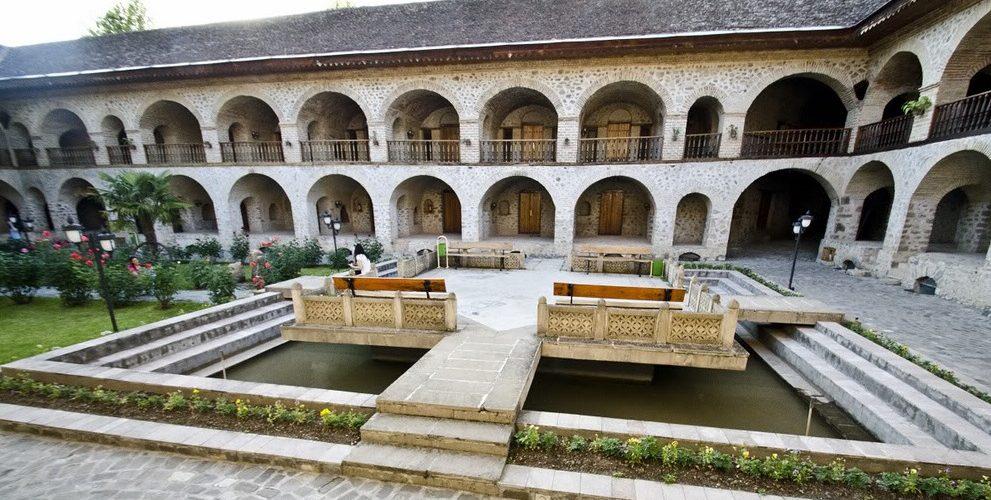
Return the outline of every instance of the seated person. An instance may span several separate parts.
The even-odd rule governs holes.
[[[376,269],[372,264],[366,254],[361,244],[360,243],[355,245],[353,254],[354,256],[354,262],[349,265],[356,275],[360,276],[371,277],[376,276]]]

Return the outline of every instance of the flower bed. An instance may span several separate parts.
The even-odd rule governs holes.
[[[652,437],[634,438],[626,440],[599,437],[590,440],[579,436],[561,437],[550,431],[541,431],[537,426],[528,426],[515,435],[509,458],[510,463],[538,467],[720,488],[751,491],[761,493],[818,498],[940,498],[991,499],[991,483],[986,477],[980,481],[953,479],[944,474],[936,477],[921,477],[915,469],[897,473],[868,474],[856,468],[848,468],[842,460],[836,460],[826,465],[817,464],[797,454],[771,455],[763,457],[753,456],[744,448],[731,455],[708,447],[696,449],[680,446],[676,440],[664,443]]]
[[[265,406],[253,405],[247,400],[210,399],[200,396],[197,390],[187,395],[179,391],[163,395],[135,392],[124,393],[100,388],[91,388],[39,382],[27,378],[0,377],[0,403],[31,406],[192,426],[348,444],[356,444],[360,439],[358,430],[368,417],[362,413],[349,411],[337,412],[327,409],[318,412],[301,406],[286,406],[279,402]]]

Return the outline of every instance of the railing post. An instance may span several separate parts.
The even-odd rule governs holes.
[[[597,340],[603,340],[605,339],[608,326],[608,312],[605,301],[604,299],[599,299],[596,306],[594,319],[593,320],[593,338]]]
[[[720,338],[722,345],[725,349],[731,349],[735,340],[735,333],[739,315],[739,302],[733,298],[729,303],[723,315],[721,326]]]
[[[303,299],[302,288],[302,284],[296,282],[291,288],[291,296],[296,324],[305,324],[306,320],[305,303]]]
[[[355,298],[349,293],[342,293],[342,306],[344,325],[347,326],[354,326],[354,302]]]
[[[279,128],[281,132],[281,140],[279,145],[283,150],[283,158],[285,163],[300,163],[302,162],[298,128],[296,123],[280,123]]]
[[[538,300],[537,317],[537,336],[543,336],[547,333],[549,312],[547,303],[547,299],[545,296],[541,296]]]
[[[404,328],[404,317],[403,310],[402,291],[396,291],[393,301],[394,321],[394,325],[396,329],[400,329]]]
[[[931,126],[935,117],[936,106],[932,106],[927,112],[922,115],[915,118],[909,138],[909,142],[921,141],[929,138]],[[937,95],[939,88],[939,81],[930,85],[924,86],[919,89],[919,93],[920,99],[924,96],[929,98],[931,102],[935,104]]]
[[[654,332],[655,342],[658,344],[667,344],[670,336],[670,330],[671,314],[669,302],[661,302],[656,318],[654,328]]]
[[[450,292],[445,300],[445,325],[448,331],[457,331],[457,302],[455,293]]]

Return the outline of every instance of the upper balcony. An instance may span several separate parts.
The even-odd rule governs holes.
[[[930,138],[935,139],[947,138],[991,131],[991,91],[988,91],[969,96],[957,101],[939,105],[934,108],[930,134]]]

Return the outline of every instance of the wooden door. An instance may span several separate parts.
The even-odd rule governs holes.
[[[444,233],[461,233],[461,206],[456,194],[452,191],[444,191],[442,195],[442,224]]]
[[[599,218],[599,235],[620,235],[622,228],[622,221],[624,194],[622,190],[612,190],[608,191],[604,191],[601,196]]]
[[[543,150],[544,129],[543,125],[524,124],[522,128],[524,142],[523,145],[523,159],[526,161],[538,161],[544,159]]]
[[[440,161],[447,162],[454,162],[458,161],[459,135],[459,125],[444,125],[440,130],[440,139],[447,142],[439,143],[440,154],[438,156]]]
[[[609,123],[607,127],[607,152],[606,150],[607,160],[614,161],[619,161],[629,159],[629,145],[631,130],[631,123]]]
[[[518,234],[540,234],[541,224],[541,194],[538,192],[524,192],[519,193],[519,215]]]

